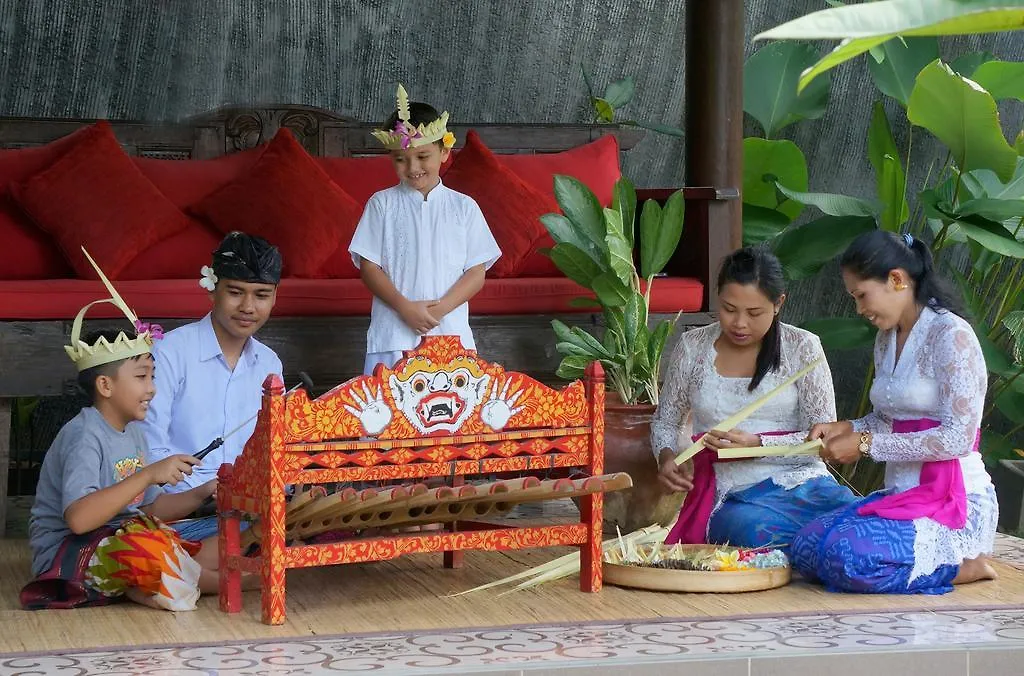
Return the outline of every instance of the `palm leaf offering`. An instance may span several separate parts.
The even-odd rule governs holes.
[[[824,444],[820,438],[797,445],[790,446],[764,447],[760,446],[754,447],[740,447],[728,449],[717,449],[717,455],[719,459],[739,459],[765,457],[786,457],[809,456],[818,456],[820,451]]]
[[[617,547],[605,552],[604,561],[609,564],[676,570],[711,572],[726,572],[788,567],[789,563],[785,554],[779,549],[765,548],[753,549],[721,545],[643,544],[638,545],[631,542],[623,547]]]

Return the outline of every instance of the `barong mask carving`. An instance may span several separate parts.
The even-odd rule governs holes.
[[[457,433],[474,434],[545,425],[576,425],[585,418],[585,395],[582,383],[577,383],[562,391],[555,391],[522,374],[505,372],[500,366],[480,360],[473,351],[465,350],[455,336],[424,337],[418,349],[409,352],[391,369],[380,364],[373,375],[354,378],[314,401],[303,401],[304,394],[296,391],[295,412],[290,418],[289,431],[294,436],[315,434],[321,440],[371,436],[384,440]]]

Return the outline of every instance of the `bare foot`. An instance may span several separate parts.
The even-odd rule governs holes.
[[[162,610],[163,609],[155,600],[152,595],[146,593],[134,587],[130,587],[125,590],[125,597],[135,603],[149,607]]]
[[[989,562],[988,557],[984,556],[980,556],[973,559],[967,559],[961,564],[957,575],[952,582],[954,585],[965,584],[982,580],[994,580],[998,578],[998,574]]]

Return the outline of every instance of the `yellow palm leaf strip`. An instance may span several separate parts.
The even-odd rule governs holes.
[[[718,449],[717,454],[719,459],[740,459],[745,458],[768,457],[813,456],[817,456],[823,445],[822,440],[817,439],[800,444],[789,446],[765,447],[760,446],[754,447],[740,447],[728,449]]]
[[[730,431],[749,417],[781,392],[822,363],[825,359],[821,358],[806,366],[772,390],[720,423],[712,428],[719,431]],[[678,466],[690,459],[704,448],[704,441],[706,434],[702,436],[685,450],[677,455],[674,461]]]

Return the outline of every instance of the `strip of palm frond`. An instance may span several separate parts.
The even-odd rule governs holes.
[[[515,589],[525,588],[545,582],[566,577],[579,572],[580,566],[580,553],[577,551],[511,576],[466,590],[447,595],[453,597],[500,586],[523,580],[527,580],[526,586],[520,585]],[[664,540],[668,533],[668,528],[655,524],[621,537],[623,541],[650,542],[659,542]],[[601,545],[604,552],[619,546],[619,540],[608,540]]]
[[[819,439],[797,445],[770,447],[742,447],[727,449],[717,449],[717,455],[719,459],[735,459],[765,457],[817,456],[824,443]]]
[[[761,407],[788,387],[822,363],[823,359],[818,359],[800,370],[775,388],[714,427],[715,430],[724,431],[730,431],[754,413]],[[690,459],[704,448],[704,441],[706,434],[702,436],[685,450],[677,455],[674,461],[678,466]]]

